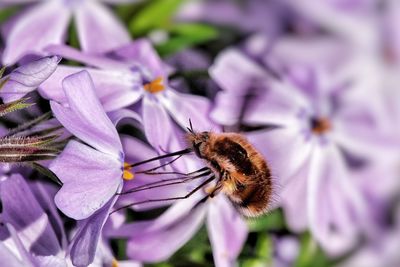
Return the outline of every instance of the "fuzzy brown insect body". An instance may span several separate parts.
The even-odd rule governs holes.
[[[197,156],[205,161],[208,166],[212,169],[218,179],[217,183],[213,190],[209,193],[211,197],[220,191],[226,194],[244,215],[254,217],[267,212],[271,204],[273,187],[271,173],[269,168],[263,157],[248,141],[244,136],[236,133],[218,133],[208,132],[196,133],[192,131],[187,136],[190,145]]]

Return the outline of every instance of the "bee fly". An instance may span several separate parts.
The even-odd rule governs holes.
[[[209,197],[213,197],[220,192],[224,193],[238,209],[243,215],[253,217],[261,215],[269,210],[272,201],[273,189],[273,183],[270,169],[263,157],[249,142],[244,136],[236,133],[224,133],[204,132],[198,133],[194,131],[191,122],[186,137],[188,144],[188,148],[183,150],[167,154],[130,165],[133,167],[156,160],[169,157],[178,156],[178,157],[158,167],[142,172],[148,174],[153,174],[155,170],[173,162],[185,154],[194,152],[198,158],[203,160],[207,166],[191,173],[183,173],[170,172],[164,174],[180,174],[184,176],[158,181],[128,190],[119,194],[126,194],[148,189],[191,181],[197,179],[208,176],[210,176],[185,196],[161,199],[151,199],[130,204],[119,208],[115,211],[135,205],[151,202],[177,200],[187,198],[211,182],[216,181],[215,185],[212,189],[208,191],[208,195],[200,202],[206,201]]]

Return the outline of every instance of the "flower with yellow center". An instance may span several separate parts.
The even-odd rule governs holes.
[[[166,88],[165,87],[163,84],[163,80],[162,77],[159,77],[154,80],[144,85],[144,89],[149,92],[154,94],[162,91]]]

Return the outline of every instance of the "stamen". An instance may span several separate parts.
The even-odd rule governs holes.
[[[148,83],[144,85],[144,89],[149,92],[154,94],[164,90],[165,88],[165,87],[162,82],[164,82],[163,81],[162,77],[157,77],[157,78],[149,83]]]
[[[131,168],[130,164],[125,162],[124,165],[123,175],[123,179],[128,180],[132,180],[134,177],[134,175],[132,171],[131,172],[132,166]]]
[[[312,118],[311,121],[311,126],[313,133],[318,134],[323,134],[329,131],[332,127],[331,123],[328,118],[322,117],[320,118]]]

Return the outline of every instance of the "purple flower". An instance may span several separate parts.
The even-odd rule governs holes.
[[[3,207],[3,211],[1,215],[0,235],[2,240],[0,244],[0,258],[1,262],[6,263],[10,266],[66,266],[64,242],[58,239],[55,231],[65,238],[65,234],[54,206],[48,200],[49,195],[43,186],[38,184],[35,186],[37,195],[35,196],[21,175],[15,174],[7,178],[2,178],[0,185],[0,195]],[[44,210],[45,209],[51,214],[46,214]]]
[[[156,148],[161,147],[167,150],[176,150],[176,145],[172,144],[170,136],[175,136],[170,116],[182,127],[186,127],[190,118],[197,128],[210,130],[210,121],[206,118],[210,107],[210,102],[203,97],[179,93],[169,87],[168,80],[169,68],[163,63],[150,43],[146,40],[138,40],[113,52],[112,56],[118,60],[107,58],[90,56],[66,47],[52,47],[48,49],[53,53],[59,53],[67,58],[71,58],[95,67],[78,68],[74,67],[60,66],[57,70],[41,87],[40,93],[46,98],[60,102],[65,102],[66,98],[61,86],[61,81],[65,76],[83,69],[87,70],[91,74],[95,86],[96,94],[99,98],[106,111],[112,111],[129,106],[141,100],[140,110],[145,134],[150,143]]]
[[[324,0],[316,2],[309,0],[284,0],[285,4],[292,9],[318,26],[327,29],[344,37],[358,46],[359,49],[363,48],[367,48],[375,44],[379,37],[375,32],[377,7],[379,0],[337,0],[333,1],[329,0]]]
[[[69,142],[61,154],[51,163],[49,168],[57,175],[63,184],[55,198],[55,202],[58,208],[69,217],[79,220],[77,231],[71,243],[70,250],[71,259],[74,265],[85,266],[91,263],[95,258],[97,247],[101,239],[103,227],[114,204],[117,199],[116,193],[122,189],[123,179],[132,179],[133,175],[126,167],[124,163],[124,155],[119,137],[115,127],[104,111],[95,93],[93,83],[88,72],[83,71],[64,78],[63,87],[68,103],[68,107],[63,106],[51,100],[51,108],[56,117],[67,130],[86,143],[86,144],[73,140]]]
[[[129,42],[130,38],[128,33],[122,24],[114,16],[111,11],[98,1],[57,0],[45,1],[34,0],[38,2],[30,8],[23,11],[23,15],[15,17],[9,23],[5,25],[4,33],[4,37],[6,44],[2,59],[4,64],[13,64],[24,56],[30,54],[45,54],[44,50],[48,45],[64,43],[68,25],[73,17],[76,24],[80,44],[83,50],[92,53],[102,53],[113,49]],[[127,0],[103,0],[102,2],[114,4],[127,2]],[[10,1],[6,0],[4,4],[15,4],[15,1]]]
[[[5,82],[0,91],[0,96],[6,104],[7,103],[17,100],[21,98],[30,92],[36,89],[41,84],[56,70],[57,66],[61,59],[60,57],[56,56],[49,57],[45,57],[35,61],[26,64],[19,67],[15,69],[8,75],[0,79],[0,83]]]
[[[359,94],[352,94],[352,87],[341,80],[329,80],[323,68],[318,71],[306,65],[289,68],[286,73],[280,73],[281,80],[274,80],[269,72],[236,50],[221,56],[220,62],[232,62],[232,57],[237,58],[236,65],[228,64],[220,64],[211,69],[211,74],[224,89],[220,94],[221,99],[225,95],[235,100],[225,102],[219,101],[217,110],[226,110],[233,101],[243,101],[243,95],[250,95],[247,105],[237,105],[245,108],[241,120],[248,125],[261,125],[274,126],[273,130],[249,133],[248,138],[264,155],[282,185],[281,199],[289,226],[295,230],[303,230],[308,226],[314,236],[326,251],[336,255],[345,251],[354,245],[361,230],[367,228],[368,213],[365,201],[360,191],[349,172],[348,159],[361,159],[368,163],[377,160],[377,151],[387,152],[389,143],[379,132],[379,118],[366,98],[362,99]],[[239,116],[230,119],[231,114],[220,112],[218,118],[224,118],[224,122],[236,122]],[[240,85],[231,79],[239,77]],[[232,87],[227,84],[232,81]]]
[[[68,246],[64,229],[63,224],[52,201],[55,191],[53,187],[39,183],[33,183],[27,184],[21,175],[15,174],[8,177],[4,177],[0,182],[0,196],[3,206],[3,212],[0,219],[2,225],[0,225],[0,260],[8,266],[38,266],[42,267],[51,266],[71,266],[71,262],[76,266],[88,266],[88,262],[80,262],[79,259],[88,255],[87,250],[95,252],[92,266],[103,266],[104,263],[109,266],[116,261],[103,239],[99,243],[99,249],[95,250],[97,246],[87,242],[88,248],[82,248],[76,256],[74,249],[77,245],[75,240],[83,240],[79,232],[81,228],[81,221],[77,228],[78,233],[73,238],[70,250],[68,250]],[[131,266],[139,266],[141,265],[133,261],[124,263],[136,264]],[[89,231],[88,234],[94,234]]]
[[[400,210],[398,204],[393,213],[394,221],[393,225],[387,225],[382,233],[374,239],[367,242],[359,249],[349,257],[345,259],[342,263],[338,264],[339,267],[368,267],[385,266],[392,267],[399,266],[400,262],[400,256],[398,252],[398,248],[400,247]]]
[[[79,220],[87,218],[106,204],[115,194],[121,186],[124,169],[124,155],[119,137],[115,127],[105,113],[95,94],[93,84],[88,72],[82,71],[66,78],[63,82],[64,91],[68,101],[68,108],[51,100],[51,108],[56,117],[65,128],[88,145],[75,141],[70,141],[62,153],[51,163],[50,168],[63,182],[63,186],[56,196],[55,201],[58,208],[70,217]]]

